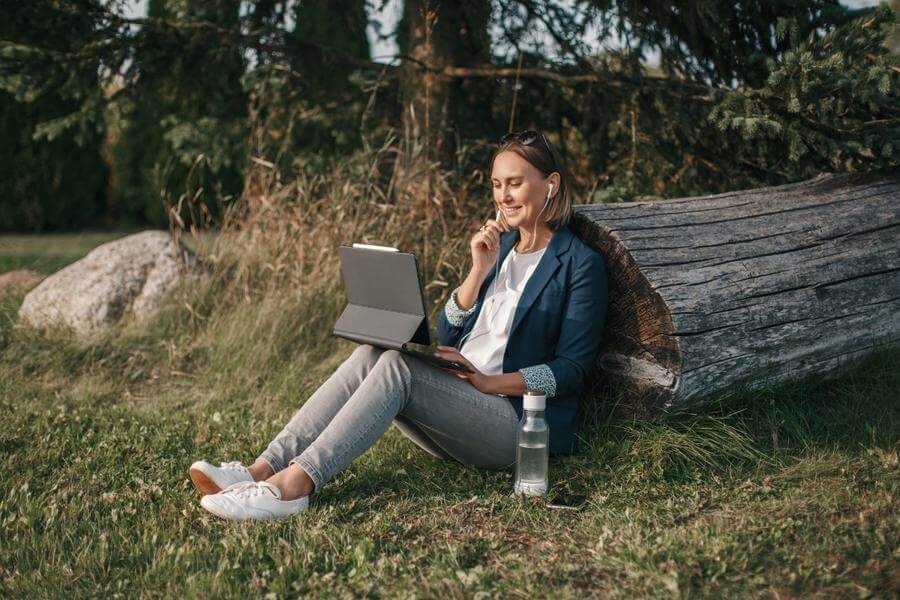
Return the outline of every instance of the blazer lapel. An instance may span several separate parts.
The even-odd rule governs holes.
[[[573,234],[568,226],[562,226],[555,231],[545,253],[541,258],[535,270],[528,280],[520,298],[509,333],[510,338],[536,299],[555,273],[561,263],[558,256],[569,248]],[[518,229],[515,234],[516,242],[519,236]]]

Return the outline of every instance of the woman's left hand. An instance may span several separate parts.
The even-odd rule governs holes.
[[[483,373],[473,366],[471,362],[467,359],[453,347],[443,346],[439,345],[436,352],[434,352],[434,356],[447,360],[451,360],[464,365],[473,371],[471,373],[467,372],[453,370],[448,368],[438,367],[443,370],[457,376],[462,379],[468,380],[475,388],[484,393],[489,393],[487,387],[490,376]]]

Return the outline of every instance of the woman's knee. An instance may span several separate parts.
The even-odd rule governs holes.
[[[400,364],[403,360],[403,355],[399,351],[392,349],[387,349],[382,352],[378,358],[378,362],[380,363],[389,365],[394,364]]]
[[[384,350],[371,344],[360,344],[353,352],[351,355],[351,359],[369,364],[370,366],[375,364]]]
[[[374,346],[370,344],[360,344],[354,351],[349,360],[362,363],[367,367],[367,371],[372,371],[387,368],[400,367],[405,371],[407,367],[401,353],[393,349],[385,349]]]

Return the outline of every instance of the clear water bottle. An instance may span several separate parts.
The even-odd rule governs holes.
[[[514,493],[532,496],[539,496],[545,494],[548,487],[549,428],[545,419],[546,399],[545,395],[527,390],[523,398],[523,416],[520,422],[517,437],[517,455]]]

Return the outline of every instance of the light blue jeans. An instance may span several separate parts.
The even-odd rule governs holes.
[[[475,468],[500,469],[511,467],[515,462],[518,423],[517,414],[507,398],[480,392],[467,381],[418,359],[394,350],[385,350],[364,343],[356,349],[301,407],[260,456],[277,472],[296,462],[315,482],[315,492],[379,439],[393,423],[403,434],[429,453],[441,459],[451,459]]]

